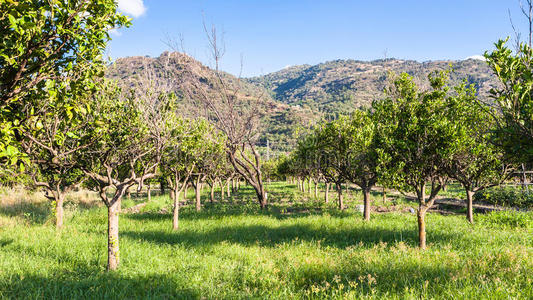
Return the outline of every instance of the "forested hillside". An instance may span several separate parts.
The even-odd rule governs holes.
[[[460,61],[436,61],[420,62],[408,60],[391,59],[366,62],[353,60],[337,60],[314,65],[304,65],[292,66],[279,71],[258,77],[250,78],[249,82],[263,86],[271,91],[273,97],[281,102],[308,108],[324,116],[336,117],[340,114],[346,114],[360,107],[368,107],[373,100],[382,98],[390,71],[398,74],[405,72],[415,77],[418,83],[423,86],[426,82],[427,75],[434,70],[442,70],[452,66],[454,71],[451,75],[451,82],[455,84],[463,80],[475,85],[481,96],[486,98],[491,87],[496,85],[495,78],[485,62],[480,60],[471,59]]]

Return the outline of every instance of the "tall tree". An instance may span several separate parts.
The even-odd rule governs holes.
[[[218,34],[215,27],[208,28],[204,22],[204,29],[208,40],[210,57],[214,64],[213,69],[200,73],[190,72],[187,76],[192,79],[176,83],[185,93],[187,97],[203,104],[205,108],[205,116],[226,138],[226,146],[225,150],[229,161],[237,173],[243,178],[254,188],[260,206],[263,210],[267,206],[267,201],[262,172],[262,159],[257,147],[258,139],[262,129],[260,121],[266,106],[262,94],[254,92],[248,93],[243,91],[240,77],[233,79],[218,68],[225,52],[223,37]]]
[[[89,146],[99,137],[88,134],[87,129],[92,125],[90,97],[98,85],[85,81],[57,82],[49,79],[46,87],[47,97],[40,99],[34,99],[33,104],[22,111],[28,115],[26,126],[20,128],[21,139],[20,144],[30,163],[30,168],[34,185],[46,189],[46,197],[55,202],[56,228],[61,228],[63,224],[63,208],[64,194],[73,187],[81,182],[84,177],[76,158],[77,152]]]
[[[450,132],[453,127],[453,120],[449,120],[446,113],[447,73],[442,72],[428,76],[432,90],[425,92],[418,89],[411,76],[404,73],[395,79],[387,98],[373,103],[374,111],[373,117],[378,121],[377,133],[379,147],[378,152],[384,181],[401,191],[414,192],[419,204],[417,212],[419,232],[419,248],[426,249],[426,226],[425,221],[426,213],[433,205],[437,195],[442,187],[442,177],[446,176],[446,162],[450,154],[448,147],[451,136]],[[428,196],[426,189],[428,182],[431,188]]]
[[[526,163],[531,164],[533,159],[533,50],[529,45],[522,43],[516,53],[509,49],[506,45],[507,40],[500,40],[495,45],[496,49],[491,52],[485,54],[488,63],[494,72],[501,84],[490,91],[498,107],[499,113],[495,116],[498,133],[496,142],[503,147],[509,156],[517,163]]]
[[[473,197],[475,193],[488,187],[500,184],[505,179],[509,176],[512,169],[510,165],[506,163],[505,156],[500,147],[493,143],[495,121],[487,111],[493,109],[479,103],[474,86],[468,87],[464,84],[455,87],[456,95],[448,98],[448,104],[449,118],[454,121],[454,127],[453,136],[451,140],[453,152],[450,158],[448,169],[448,175],[459,182],[466,191],[467,218],[470,223],[474,224],[473,213]]]
[[[350,119],[345,120],[344,126],[342,126],[349,150],[347,154],[348,160],[348,166],[346,169],[348,180],[356,184],[362,189],[364,200],[364,211],[363,216],[365,220],[370,220],[370,194],[372,187],[374,187],[379,177],[379,172],[378,155],[375,137],[375,131],[376,125],[374,122],[379,120],[373,120],[367,111],[355,110]]]
[[[0,0],[0,6],[0,77],[0,159],[15,161],[19,155],[16,144],[19,139],[18,128],[24,125],[27,115],[20,112],[27,104],[28,97],[33,98],[44,91],[47,80],[65,81],[65,76],[71,69],[81,65],[87,67],[83,73],[87,78],[99,75],[100,70],[93,65],[103,65],[102,54],[109,39],[108,30],[129,25],[129,20],[116,12],[116,2],[112,0],[54,1],[32,1],[28,0],[18,1]]]
[[[144,180],[155,177],[163,148],[166,142],[166,133],[164,124],[165,100],[164,94],[160,94],[154,97],[139,97],[132,93],[126,97],[122,95],[120,89],[109,89],[102,92],[100,97],[95,101],[95,114],[97,118],[93,129],[99,137],[98,141],[79,152],[79,159],[83,164],[83,170],[91,180],[94,188],[98,191],[101,199],[108,208],[108,270],[116,270],[119,263],[119,239],[118,218],[122,198],[129,188],[135,185],[142,187]]]

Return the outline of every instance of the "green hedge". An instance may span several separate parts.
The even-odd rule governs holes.
[[[481,191],[475,194],[474,199],[475,202],[482,202],[497,205],[509,207],[524,208],[533,208],[533,187],[528,194],[520,188],[514,187],[496,187]]]

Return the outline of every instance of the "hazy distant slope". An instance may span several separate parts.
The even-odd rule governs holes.
[[[312,66],[308,65],[295,66],[262,76],[250,78],[249,82],[263,86],[271,91],[274,98],[282,102],[294,105],[307,106],[318,112],[329,114],[347,113],[361,106],[368,106],[373,100],[381,98],[390,71],[397,73],[405,72],[414,76],[422,84],[427,83],[425,79],[430,72],[448,68],[451,63],[455,71],[451,74],[452,81],[457,83],[464,79],[473,84],[479,89],[480,96],[486,97],[490,88],[496,84],[495,78],[485,62],[471,59],[462,61],[431,61],[422,63],[414,61],[393,59],[366,62],[353,60],[338,60],[327,62]]]

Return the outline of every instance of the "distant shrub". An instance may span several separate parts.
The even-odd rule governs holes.
[[[490,204],[504,206],[508,207],[527,208],[533,208],[533,190],[528,193],[518,188],[512,187],[496,187],[481,191],[475,194],[474,201],[479,202],[484,202]]]
[[[488,226],[493,227],[516,228],[533,228],[533,213],[531,212],[500,211],[495,211],[483,215],[479,215],[478,219],[478,223]]]

